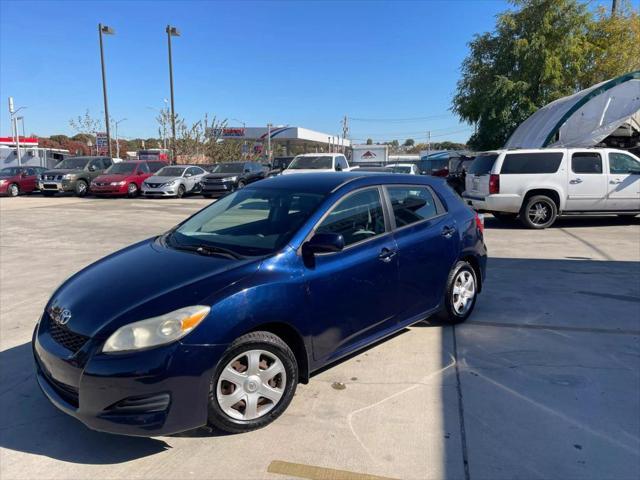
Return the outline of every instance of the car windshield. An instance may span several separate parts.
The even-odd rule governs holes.
[[[166,177],[181,177],[186,168],[182,167],[164,167],[158,171],[154,174],[155,176]]]
[[[17,167],[9,167],[1,170],[0,171],[0,175],[1,177],[5,177],[14,176],[19,174],[21,169]]]
[[[484,175],[489,174],[498,156],[499,155],[494,154],[489,155],[480,155],[473,161],[469,167],[468,172],[469,174],[478,175]]]
[[[391,171],[394,173],[411,173],[411,167],[409,166],[401,166],[394,165],[386,167],[386,169]]]
[[[129,174],[134,172],[137,164],[124,162],[123,163],[119,163],[112,165],[108,170],[107,168],[106,173],[111,174]]]
[[[332,169],[332,157],[328,156],[300,156],[293,159],[288,168],[289,169]]]
[[[54,169],[84,169],[87,164],[93,158],[89,157],[72,157],[64,160],[56,165]]]
[[[222,163],[215,166],[211,171],[211,173],[242,173],[244,165],[243,163]]]
[[[281,249],[315,210],[325,195],[281,189],[258,188],[244,188],[224,197],[198,213],[184,223],[169,236],[167,242],[170,247],[192,249],[198,247],[205,249],[225,249],[243,256],[254,256],[270,254]]]

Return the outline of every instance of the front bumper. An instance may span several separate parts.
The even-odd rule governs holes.
[[[81,421],[91,429],[117,434],[140,436],[167,435],[199,427],[207,423],[209,385],[212,372],[225,349],[226,345],[186,345],[179,342],[165,346],[133,353],[107,354],[100,353],[100,344],[91,339],[75,354],[55,342],[51,336],[37,327],[32,343],[37,372],[37,381],[42,391],[57,408]]]
[[[143,196],[155,197],[163,197],[177,196],[179,185],[174,186],[159,188],[152,188],[143,186],[142,191]]]
[[[128,184],[126,183],[122,185],[99,185],[92,183],[90,187],[91,192],[96,195],[127,195],[128,191]]]
[[[38,189],[41,191],[66,192],[72,191],[75,189],[75,185],[74,181],[69,180],[55,181],[44,180],[38,182]]]
[[[201,193],[204,195],[217,196],[222,196],[235,190],[235,182],[230,181],[226,182],[213,182],[209,183],[203,182],[202,185],[202,189]]]

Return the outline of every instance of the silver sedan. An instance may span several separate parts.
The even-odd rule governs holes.
[[[143,182],[142,187],[142,195],[150,197],[176,197],[180,198],[187,193],[198,193],[201,189],[201,180],[208,173],[200,167],[191,165],[175,165],[164,167]]]

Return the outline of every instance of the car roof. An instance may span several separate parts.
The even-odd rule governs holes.
[[[385,184],[423,184],[432,186],[443,182],[443,180],[435,177],[392,173],[364,172],[351,171],[347,172],[300,173],[299,174],[281,175],[262,180],[244,188],[275,188],[312,193],[327,194],[347,185],[352,185],[356,188],[361,186]]]

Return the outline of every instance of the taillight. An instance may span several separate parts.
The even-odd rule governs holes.
[[[484,215],[478,214],[478,212],[475,212],[475,220],[477,228],[480,232],[482,235],[484,232]]]
[[[492,174],[490,175],[489,184],[489,193],[491,194],[495,194],[499,193],[500,189],[500,176],[497,174]]]

